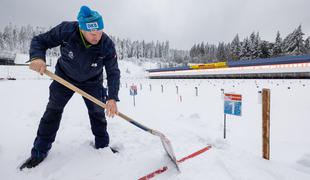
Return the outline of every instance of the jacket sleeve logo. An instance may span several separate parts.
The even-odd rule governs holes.
[[[74,59],[74,55],[72,51],[69,51],[68,55],[70,59]]]

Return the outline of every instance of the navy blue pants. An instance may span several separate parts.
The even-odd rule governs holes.
[[[73,96],[74,92],[62,85],[55,81],[53,81],[49,87],[50,91],[49,100],[44,114],[40,121],[37,133],[37,137],[35,138],[34,145],[31,152],[32,156],[47,156],[48,152],[51,148],[52,144],[55,140],[56,134],[59,128],[60,123],[63,111],[65,106],[72,96]],[[103,148],[108,146],[109,142],[109,136],[107,132],[107,122],[106,122],[104,109],[90,101],[85,98],[83,98],[88,110],[92,132],[95,137],[95,148]],[[100,83],[96,85],[82,86],[78,86],[79,88],[98,99],[105,103],[106,99],[106,91]]]

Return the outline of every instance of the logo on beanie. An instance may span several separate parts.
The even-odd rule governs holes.
[[[98,29],[99,26],[97,22],[89,22],[91,23],[86,23],[86,25],[87,29],[92,30],[94,29]]]

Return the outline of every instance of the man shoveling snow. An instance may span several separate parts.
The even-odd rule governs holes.
[[[105,110],[84,97],[84,101],[87,107],[91,125],[91,130],[95,137],[94,146],[96,149],[109,147],[109,136],[107,130],[107,122],[105,116],[105,111],[110,118],[117,114],[117,107],[116,102],[119,101],[118,95],[120,80],[120,71],[118,67],[117,58],[115,47],[113,42],[103,31],[104,25],[102,17],[98,12],[92,10],[86,6],[82,6],[77,18],[79,22],[63,22],[49,31],[34,37],[32,40],[30,48],[30,69],[39,72],[42,76],[46,69],[45,58],[46,50],[55,47],[60,46],[61,55],[56,65],[55,73],[59,76],[83,90],[106,104]],[[67,103],[75,92],[53,80],[49,88],[49,100],[44,114],[40,122],[35,140],[31,152],[31,156],[21,165],[20,169],[35,167],[45,159],[55,139],[59,126],[64,108]],[[107,74],[108,94],[103,86],[103,66]],[[111,148],[112,152],[116,150]]]

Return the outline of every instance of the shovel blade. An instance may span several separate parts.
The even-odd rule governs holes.
[[[171,143],[168,138],[167,138],[162,134],[161,134],[160,138],[163,146],[166,152],[173,163],[178,171],[180,172],[180,168],[179,168],[177,160],[173,150],[173,148],[171,144]]]

